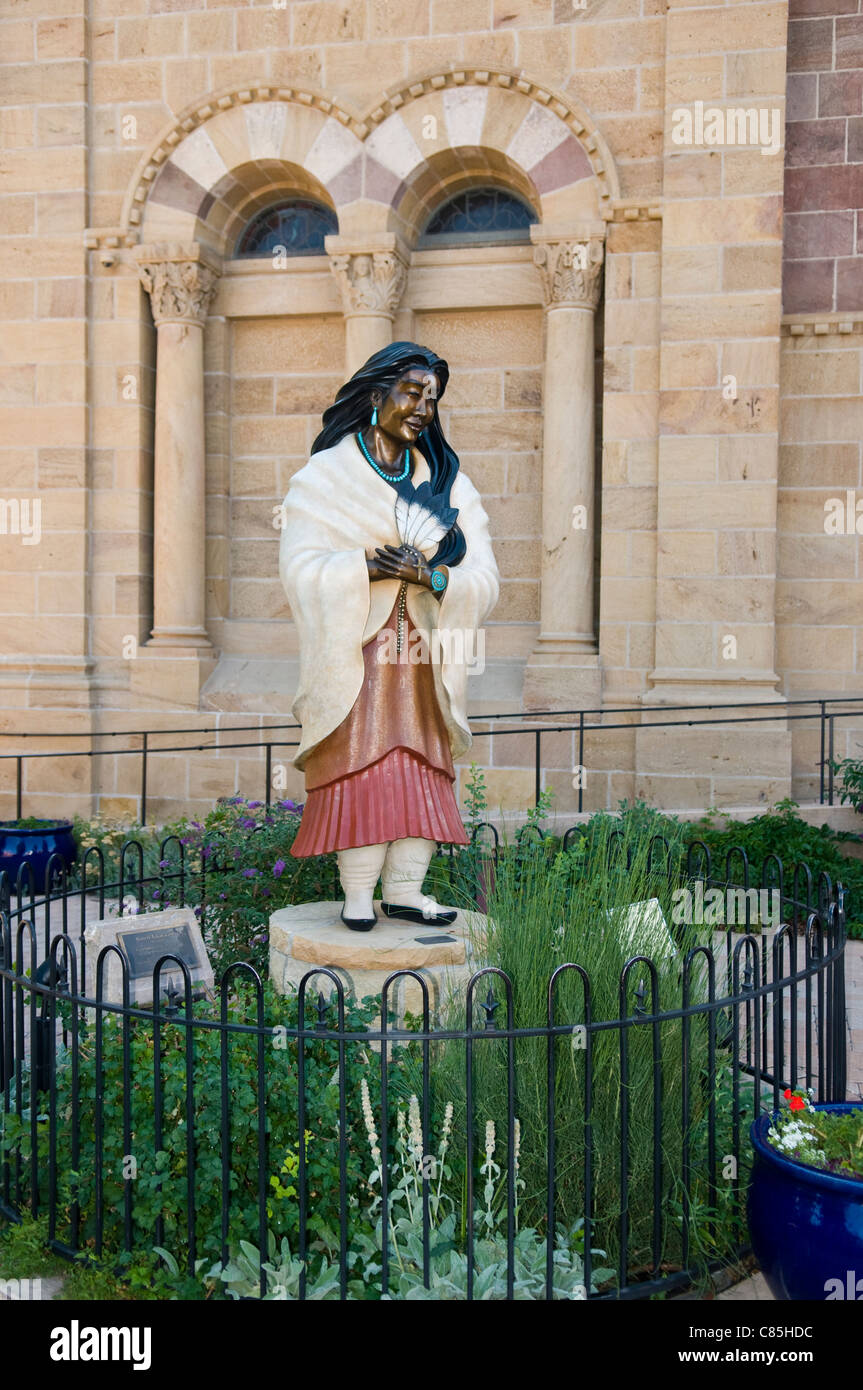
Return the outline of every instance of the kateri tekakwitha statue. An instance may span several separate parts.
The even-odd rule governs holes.
[[[427,924],[449,924],[456,917],[421,892],[435,844],[468,842],[454,796],[454,761],[472,745],[466,714],[469,659],[499,592],[499,579],[481,499],[444,435],[438,409],[450,375],[447,363],[417,343],[397,342],[372,356],[341,389],[326,412],[309,462],[291,478],[282,511],[280,572],[300,638],[300,676],[293,712],[303,728],[294,765],[305,772],[306,804],[292,853],[299,858],[336,851],[344,901],[342,920],[354,931],[376,926],[373,897],[380,876],[384,916]]]

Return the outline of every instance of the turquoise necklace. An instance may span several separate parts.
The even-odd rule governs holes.
[[[356,436],[357,441],[364,456],[378,474],[388,482],[399,482],[404,480],[408,477],[410,466],[410,454],[409,449],[405,448],[404,469],[400,474],[396,475],[387,472],[380,467],[370,453],[363,439],[360,431]]]

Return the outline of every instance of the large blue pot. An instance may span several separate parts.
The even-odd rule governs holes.
[[[751,1126],[750,1134],[755,1154],[748,1196],[748,1221],[752,1248],[773,1295],[777,1300],[825,1300],[829,1294],[838,1298],[836,1280],[847,1292],[856,1289],[855,1299],[863,1300],[863,1181],[840,1177],[784,1157],[765,1137],[772,1117],[764,1114]],[[839,1113],[862,1108],[859,1104],[820,1104],[814,1108]]]
[[[9,821],[0,823],[0,871],[5,870],[9,877],[10,887],[14,890],[21,865],[26,862],[31,866],[37,893],[41,894],[45,887],[45,873],[51,854],[60,853],[68,866],[78,857],[71,821],[57,821],[38,828],[21,828]],[[24,880],[24,891],[29,892],[29,877],[25,869]]]

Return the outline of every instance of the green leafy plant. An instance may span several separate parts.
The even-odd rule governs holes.
[[[61,819],[30,816],[0,822],[0,829],[17,829],[21,830],[32,829],[46,830],[55,828],[66,822]]]
[[[834,1112],[815,1109],[811,1102],[812,1091],[786,1089],[783,1095],[785,1106],[768,1128],[766,1139],[785,1157],[838,1176],[863,1182],[863,1106],[846,1112]]]
[[[745,850],[754,868],[751,881],[757,884],[759,867],[770,854],[778,855],[785,869],[785,892],[790,896],[793,886],[793,869],[799,863],[807,864],[812,874],[815,895],[819,875],[826,871],[834,884],[841,882],[847,891],[846,904],[848,935],[863,940],[863,862],[847,857],[839,849],[845,837],[825,824],[813,826],[798,814],[798,803],[785,798],[763,814],[745,822],[731,821],[714,810],[689,828],[688,838],[702,840],[710,850],[716,875],[723,876],[725,855],[737,845]],[[742,866],[739,855],[734,855],[730,865],[730,881],[742,884]],[[787,901],[783,911],[790,917],[795,914]],[[805,913],[798,915],[798,927],[805,926]],[[812,902],[813,910],[817,908],[817,895]]]
[[[132,1019],[129,1025],[131,1147],[127,1149],[123,1128],[124,1066],[123,1021],[114,1014],[103,1018],[101,1081],[97,1072],[95,1011],[88,1011],[78,1056],[79,1157],[71,1164],[73,1077],[69,1056],[59,1053],[56,1079],[57,1129],[56,1164],[60,1226],[71,1220],[76,1203],[84,1248],[96,1237],[96,1155],[95,1102],[98,1089],[104,1096],[102,1143],[106,1251],[121,1252],[124,1237],[123,1214],[128,1180],[136,1248],[161,1225],[163,1243],[182,1263],[187,1256],[188,1132],[192,1118],[196,1137],[194,1222],[199,1256],[212,1259],[219,1255],[223,1191],[229,1201],[229,1236],[236,1240],[258,1235],[259,1106],[265,1106],[265,1143],[278,1188],[271,1184],[271,1223],[277,1236],[295,1236],[299,1228],[298,1206],[289,1193],[293,1160],[287,1140],[298,1131],[297,997],[281,998],[268,983],[264,990],[264,1018],[271,1035],[266,1041],[265,1094],[257,1089],[258,1035],[236,1031],[228,1040],[230,1125],[223,1134],[221,1103],[221,1041],[218,1029],[195,1028],[192,1088],[187,1094],[187,1028],[178,1017],[163,1014],[158,1059],[151,1022]],[[312,1238],[337,1226],[339,1218],[339,1130],[338,1042],[314,1032],[304,1042],[309,1226]],[[361,1173],[362,1119],[358,1104],[359,1078],[368,1071],[369,1050],[360,1046],[348,1049],[345,1065],[347,1140],[346,1166],[349,1203]],[[4,1115],[0,1149],[22,1161],[22,1190],[26,1193],[31,1162],[29,1112],[12,1112]],[[254,999],[247,988],[237,986],[228,1011],[228,1021],[242,1026],[255,1017]],[[346,1001],[345,1028],[361,1033],[370,1027],[377,1007]],[[45,1200],[49,1170],[47,1124],[37,1129],[40,1186]],[[205,1023],[219,1018],[218,1004],[197,1004],[194,1016]],[[161,1083],[161,1138],[155,1112],[154,1073],[157,1067]],[[313,1027],[316,1014],[313,994],[307,1003],[307,1027]],[[228,1154],[228,1187],[223,1184],[222,1151]]]
[[[530,1029],[547,1016],[549,979],[560,965],[577,962],[589,975],[593,1020],[620,1017],[620,974],[627,960],[641,951],[652,955],[656,968],[655,998],[647,965],[630,970],[626,1006],[629,1016],[681,1007],[680,963],[687,950],[700,940],[697,928],[680,928],[666,950],[658,938],[637,938],[644,926],[623,929],[633,902],[658,899],[667,923],[671,921],[671,894],[676,880],[639,819],[595,818],[566,852],[543,841],[524,843],[521,854],[501,854],[484,932],[474,934],[475,961],[503,972],[512,983],[512,1004],[494,975],[482,982],[473,999],[474,1027],[482,1028],[486,1002],[495,1028],[510,1018],[515,1029]],[[623,1101],[627,1103],[629,1255],[635,1269],[651,1265],[655,1209],[653,1160],[654,1090],[660,1075],[662,1191],[668,1194],[678,1178],[684,1133],[683,1084],[679,1019],[655,1026],[627,1026],[627,1074],[622,1073],[621,1038],[616,1030],[593,1032],[590,1100],[592,1184],[597,1217],[591,1234],[617,1260],[621,1214],[620,1163]],[[556,1212],[567,1228],[584,1213],[587,1093],[585,1014],[582,978],[572,969],[557,979],[554,1022],[563,1027],[554,1046],[555,1074]],[[520,1173],[525,1185],[521,1200],[525,1222],[541,1230],[546,1219],[548,1157],[547,1038],[522,1036],[512,1043],[522,1131]],[[492,1035],[473,1043],[474,1114],[480,1126],[507,1107],[509,1065],[507,1044]],[[710,1097],[707,1015],[695,1015],[689,1023],[688,1074],[691,1127],[704,1121]],[[461,1149],[468,1120],[464,1092],[464,1047],[444,1043],[433,1075],[438,1107],[446,1100],[454,1104],[454,1129]],[[692,1199],[705,1205],[710,1184],[702,1149],[693,1148]],[[662,1260],[673,1263],[681,1258],[679,1226],[664,1219]],[[465,1016],[460,1001],[452,1001],[446,1026],[462,1028]],[[689,1002],[697,1002],[703,981],[694,973]],[[659,1046],[659,1074],[654,1067],[654,1041]]]
[[[235,961],[247,961],[264,974],[268,966],[268,930],[270,913],[290,904],[333,899],[334,893],[335,855],[298,859],[289,852],[299,830],[302,808],[292,801],[284,799],[268,807],[263,802],[236,797],[223,798],[202,823],[190,822],[181,840],[205,871],[205,939],[216,974]]]
[[[850,804],[858,811],[863,810],[863,759],[849,757],[841,760],[833,760],[831,766],[835,776],[840,778],[839,799],[841,804]]]
[[[451,1175],[446,1159],[450,1144],[451,1108],[446,1113],[436,1156],[426,1155],[417,1096],[397,1108],[395,1119],[396,1134],[386,1214],[383,1210],[381,1151],[368,1085],[362,1081],[364,1119],[373,1167],[367,1179],[369,1230],[353,1235],[348,1256],[348,1297],[365,1300],[375,1297],[382,1272],[383,1241],[389,1246],[389,1282],[382,1298],[411,1301],[461,1301],[467,1298],[469,1262],[473,1268],[472,1297],[477,1301],[505,1300],[508,1296],[508,1260],[505,1221],[500,1212],[501,1167],[494,1162],[495,1136],[493,1121],[487,1125],[484,1159],[477,1173],[482,1200],[474,1215],[478,1234],[471,1253],[465,1249],[459,1195],[449,1190]],[[516,1206],[513,1246],[513,1295],[516,1300],[543,1300],[547,1295],[547,1242],[534,1229],[519,1229]],[[569,1230],[558,1228],[552,1254],[554,1299],[584,1299],[583,1223],[578,1222]],[[298,1300],[303,1266],[286,1237],[278,1244],[269,1232],[267,1261],[262,1266],[267,1279],[266,1300]],[[224,1284],[233,1298],[260,1298],[261,1254],[250,1241],[234,1247],[225,1269],[215,1264],[207,1276]],[[334,1300],[340,1297],[338,1254],[333,1243],[319,1243],[315,1257],[306,1264],[306,1299]],[[429,1238],[428,1287],[424,1279],[423,1186],[428,1183]],[[591,1291],[614,1276],[612,1269],[599,1267],[592,1272]]]

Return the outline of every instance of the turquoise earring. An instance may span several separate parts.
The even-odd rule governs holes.
[[[374,406],[371,419],[371,426],[373,427],[377,425],[378,421],[378,414],[377,407]]]

